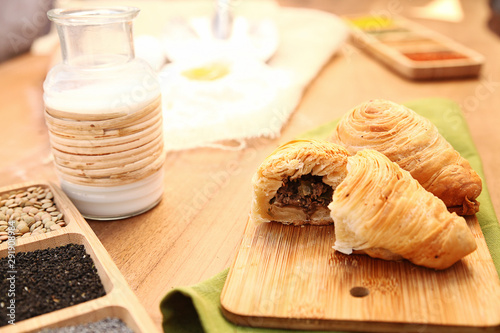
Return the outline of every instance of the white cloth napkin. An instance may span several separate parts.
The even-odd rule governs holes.
[[[181,65],[176,61],[168,65],[160,73],[163,89],[165,132],[165,145],[167,150],[178,150],[206,146],[228,149],[243,149],[248,138],[263,137],[273,138],[279,136],[283,126],[298,104],[304,90],[334,53],[340,48],[348,35],[348,29],[339,17],[319,10],[289,8],[278,8],[274,16],[279,38],[278,48],[267,64],[261,64],[243,61],[238,65],[247,71],[235,72],[233,79],[215,83],[187,84],[179,74],[185,64]]]

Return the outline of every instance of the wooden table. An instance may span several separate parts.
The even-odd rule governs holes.
[[[224,151],[212,149],[196,149],[168,154],[164,168],[166,173],[164,198],[156,208],[139,216],[113,222],[88,221],[91,226],[159,328],[162,320],[158,303],[168,291],[177,286],[197,284],[231,265],[243,233],[250,205],[252,175],[263,159],[278,145],[309,129],[340,116],[351,107],[368,99],[384,98],[399,102],[426,97],[448,97],[460,103],[483,162],[486,180],[498,217],[500,212],[500,109],[500,38],[488,30],[486,22],[490,14],[487,1],[463,1],[465,19],[460,23],[420,19],[413,19],[430,28],[447,35],[483,54],[486,59],[481,76],[475,79],[423,82],[414,82],[401,78],[368,56],[349,44],[330,60],[308,88],[299,106],[283,129],[281,137],[277,139],[262,139],[251,141],[248,148],[240,151]],[[43,117],[42,86],[50,61],[49,57],[22,55],[0,65],[0,119],[2,147],[0,151],[0,186],[35,180],[57,180],[51,159],[47,130]],[[412,6],[426,3],[421,1],[355,1],[290,1],[281,1],[282,5],[299,6],[305,5],[330,11],[340,15],[359,12],[384,13],[391,11],[411,18]]]

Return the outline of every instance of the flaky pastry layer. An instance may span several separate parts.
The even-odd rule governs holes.
[[[438,269],[445,269],[476,249],[475,239],[464,218],[448,211],[443,202],[431,193],[427,191],[407,172],[391,161],[385,155],[373,150],[363,150],[348,159],[347,176],[337,187],[329,206],[335,226],[335,249],[346,254],[354,252],[367,254],[373,257],[389,260],[404,258],[418,265]]]
[[[461,156],[439,133],[437,129],[430,121],[404,106],[385,100],[378,99],[369,101],[354,108],[343,116],[337,126],[332,136],[331,141],[342,145],[352,154],[364,149],[371,149],[381,152],[391,160],[407,171],[427,190],[434,194],[442,200],[450,211],[454,211],[461,215],[468,215],[476,213],[479,209],[479,204],[476,200],[482,189],[482,182],[479,176],[471,167],[468,161]]]
[[[279,207],[270,202],[276,195],[284,180],[289,179],[294,180],[306,175],[320,176],[325,184],[335,189],[345,176],[347,172],[346,168],[348,153],[346,149],[330,142],[313,140],[295,140],[282,145],[263,161],[252,179],[253,187],[253,195],[250,215],[255,222],[265,222],[276,221],[281,223],[298,225],[307,224],[330,224],[332,221],[327,207],[317,209],[310,217],[303,210],[293,206]]]

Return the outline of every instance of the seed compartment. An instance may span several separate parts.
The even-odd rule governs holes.
[[[32,184],[22,187],[9,189],[0,193],[0,249],[7,247],[8,236],[14,235],[18,241],[24,241],[25,239],[37,236],[50,235],[66,227],[69,222],[65,215],[68,208],[61,203],[59,197],[55,196],[52,186],[45,184]]]
[[[114,306],[109,306],[84,314],[74,316],[62,321],[26,332],[27,333],[37,333],[46,329],[55,329],[73,326],[86,325],[96,323],[104,320],[108,318],[117,319],[121,320],[124,325],[134,332],[141,332],[137,322],[138,319],[125,307],[113,305]]]
[[[8,290],[12,295],[5,295],[9,299],[15,300],[15,318],[20,321],[69,307],[101,297],[106,294],[104,287],[92,257],[86,250],[84,245],[72,243],[55,247],[46,247],[47,242],[41,242],[41,248],[31,251],[17,251],[13,263],[7,255],[0,259],[0,280],[4,290]],[[0,316],[0,326],[8,325],[9,316]],[[10,264],[15,269],[8,269]],[[2,310],[8,309],[5,305]]]

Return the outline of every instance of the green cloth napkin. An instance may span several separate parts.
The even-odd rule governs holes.
[[[227,269],[210,279],[194,286],[180,287],[174,289],[167,294],[159,305],[163,316],[163,329],[165,333],[185,333],[189,332],[224,333],[228,332],[237,333],[274,333],[289,332],[289,330],[266,329],[237,326],[227,321],[220,312],[220,295],[229,269]],[[483,190],[478,199],[480,203],[480,209],[477,216],[497,271],[500,276],[500,227],[495,214],[486,184],[480,158],[470,135],[468,127],[459,106],[451,100],[435,98],[429,98],[412,101],[404,104],[416,112],[429,119],[438,127],[439,131],[470,164],[483,180]],[[324,139],[330,135],[338,120],[335,120],[300,136],[300,138]]]

